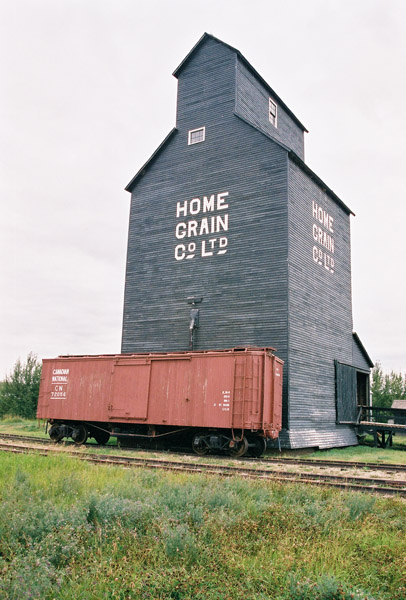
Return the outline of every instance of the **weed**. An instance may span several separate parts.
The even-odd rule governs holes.
[[[168,528],[164,533],[164,544],[166,553],[169,559],[177,559],[181,558],[183,561],[186,557],[188,563],[194,562],[197,557],[196,544],[193,536],[186,525],[179,525],[173,528]]]
[[[324,576],[314,583],[308,579],[301,581],[293,577],[289,583],[289,589],[287,594],[280,598],[280,600],[284,599],[289,600],[374,600],[374,598],[366,593],[362,590],[355,588],[351,588],[331,577]]]
[[[2,577],[0,581],[0,597],[9,600],[42,600],[57,593],[58,587],[61,583],[61,579],[56,569],[47,560],[40,560],[34,552],[30,552],[29,554],[23,557],[19,556],[14,558],[10,563],[4,563],[2,570]]]
[[[123,527],[137,530],[138,534],[145,533],[149,524],[154,519],[153,506],[145,504],[140,501],[135,501],[110,495],[104,495],[97,498],[93,497],[90,499],[87,517],[88,523],[103,525],[104,527],[118,523]]]
[[[99,512],[97,506],[97,501],[93,495],[90,499],[86,516],[86,519],[88,523],[94,526],[96,526],[100,520],[100,517]]]
[[[354,521],[361,518],[365,515],[371,513],[375,503],[375,497],[359,494],[353,494],[348,496],[346,500],[346,504],[348,508],[350,521]]]

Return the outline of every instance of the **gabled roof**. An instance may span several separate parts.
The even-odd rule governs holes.
[[[370,368],[374,368],[374,364],[368,354],[359,337],[357,333],[353,331],[353,338],[358,347],[363,355],[367,363],[369,364]]]
[[[348,214],[355,215],[335,193],[315,174],[297,154],[277,139],[265,132],[248,121],[238,114],[234,113],[237,117],[287,151],[291,160],[296,164],[326,193]],[[304,131],[307,131],[290,110],[250,64],[241,54],[238,50],[216,38],[210,34],[205,33],[180,64],[173,74],[176,78],[189,61],[196,51],[206,40],[211,39],[227,47],[238,55],[239,58],[270,92],[273,97],[277,100]],[[130,192],[139,179],[153,163],[169,142],[177,131],[174,127],[151,156],[139,170],[125,188],[126,191]]]
[[[289,156],[314,182],[342,208],[348,214],[355,216],[355,213],[336,195],[334,191],[325,184],[306,164],[298,155],[291,150],[289,150]]]
[[[355,216],[355,213],[336,195],[334,191],[325,184],[306,164],[295,152],[270,134],[264,131],[251,123],[243,117],[235,112],[234,114],[248,125],[270,139],[275,143],[287,151],[289,158],[303,170],[322,190],[324,192],[328,195],[348,214]]]
[[[173,128],[151,156],[144,164],[134,176],[130,182],[129,182],[125,188],[125,191],[131,192],[133,186],[136,182],[145,172],[151,165],[163,149],[173,136],[177,129]]]
[[[274,100],[278,102],[289,115],[303,131],[308,132],[306,128],[283,101],[241,53],[239,50],[233,47],[212,35],[205,32],[200,39],[175,70],[172,75],[177,78],[193,56],[197,50],[199,48],[209,39],[213,40],[228,48],[237,55],[240,60],[248,69],[267,89]]]
[[[348,214],[355,215],[335,193],[308,167],[301,158],[280,141],[251,123],[236,113],[234,113],[235,116],[260,133],[271,140],[285,150],[288,154],[291,160],[297,164],[304,172]],[[177,128],[173,128],[151,156],[139,170],[125,188],[125,191],[131,192],[134,186],[140,178],[144,175],[147,170],[153,163],[169,142],[177,131]],[[357,338],[362,349],[363,347],[356,333]],[[373,367],[373,362],[371,366]]]

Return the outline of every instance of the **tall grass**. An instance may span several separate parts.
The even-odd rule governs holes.
[[[0,596],[11,600],[138,599],[256,600],[261,599],[290,600],[365,600],[405,600],[404,561],[406,550],[406,506],[400,500],[378,499],[353,493],[252,482],[236,479],[224,480],[197,475],[167,474],[150,471],[91,466],[63,456],[49,457],[0,455],[0,489],[2,508],[0,515]]]

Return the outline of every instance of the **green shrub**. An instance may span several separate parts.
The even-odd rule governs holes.
[[[0,417],[7,415],[13,415],[12,419],[16,416],[22,417],[30,419],[35,418],[37,406],[42,365],[34,354],[30,352],[24,364],[20,359],[16,362],[12,371],[5,379],[0,387]]]
[[[134,501],[126,498],[117,497],[109,494],[98,497],[92,496],[88,504],[86,519],[89,524],[106,527],[115,523],[119,523],[122,528],[135,529],[139,533],[145,533],[146,529],[153,519],[153,509],[151,505],[147,505],[138,500]]]

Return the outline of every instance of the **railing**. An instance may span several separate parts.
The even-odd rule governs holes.
[[[385,424],[389,426],[394,425],[402,425],[406,427],[406,409],[400,409],[372,406],[373,407],[365,406],[358,406],[359,411],[358,416],[358,423],[364,422],[381,424]]]

